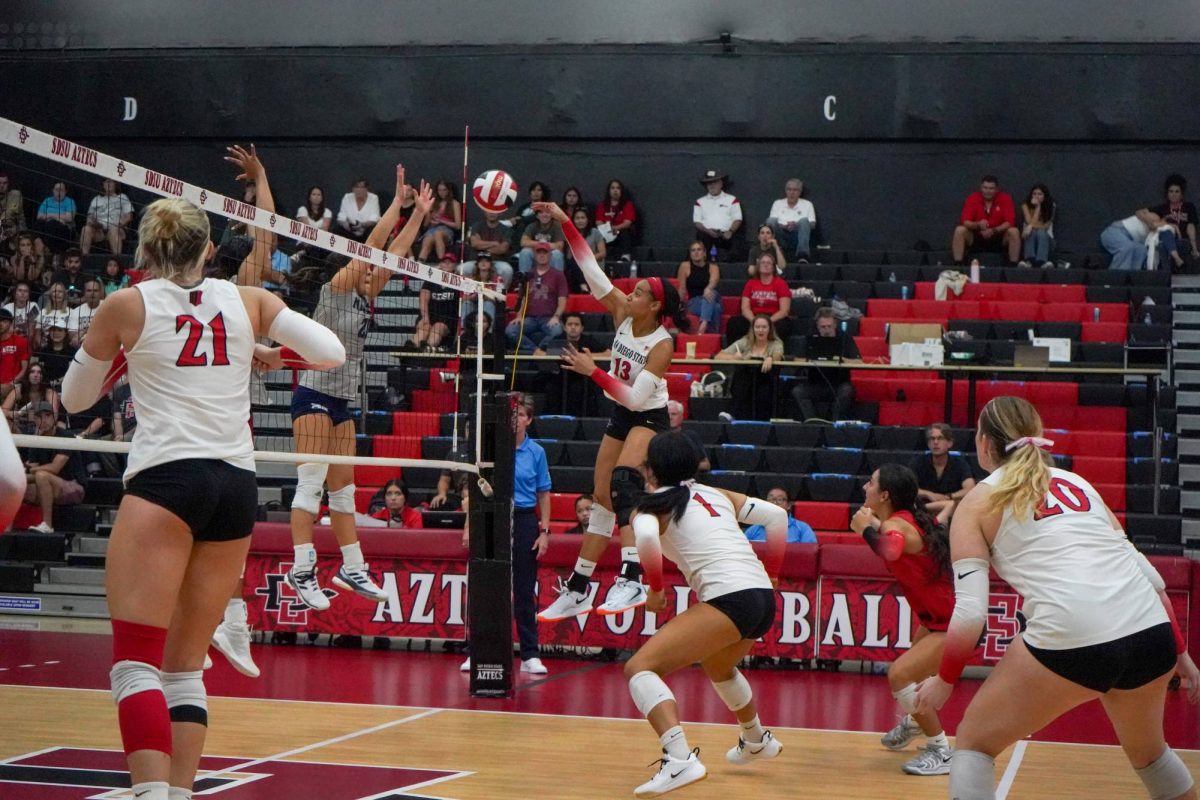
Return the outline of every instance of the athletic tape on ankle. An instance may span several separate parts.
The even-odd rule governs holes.
[[[202,671],[178,673],[162,673],[162,687],[170,717],[173,722],[189,722],[207,726],[208,716],[207,696]]]
[[[1194,781],[1187,767],[1173,750],[1169,746],[1159,759],[1147,766],[1136,771],[1149,793],[1152,800],[1169,800],[1185,793],[1194,785]]]
[[[674,696],[670,689],[656,673],[649,671],[643,671],[635,674],[629,681],[630,692],[635,704],[643,716],[647,716],[656,706],[668,700],[674,700]]]
[[[355,505],[355,496],[356,486],[353,484],[349,484],[341,489],[329,492],[329,507],[332,512],[347,514],[354,514],[356,510]]]
[[[911,683],[906,686],[898,690],[893,692],[893,696],[899,705],[906,713],[911,714],[916,710],[917,696],[917,689],[915,683]]]
[[[484,288],[475,280],[372,247],[291,219],[279,213],[257,208],[253,205],[60,138],[0,116],[0,141],[17,149],[115,181],[128,188],[141,189],[160,196],[182,198],[211,214],[251,225],[256,228],[272,231],[280,236],[295,239],[417,279],[475,294]],[[488,289],[484,292],[489,298],[504,301],[504,294]]]
[[[733,678],[722,682],[713,682],[714,689],[730,710],[735,712],[743,708],[751,702],[753,696],[751,686],[742,674],[735,667]]]

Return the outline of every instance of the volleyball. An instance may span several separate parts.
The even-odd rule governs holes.
[[[516,199],[518,187],[509,174],[501,170],[490,170],[485,172],[475,180],[472,191],[472,195],[477,205],[486,212],[495,213],[501,213],[508,209]]]

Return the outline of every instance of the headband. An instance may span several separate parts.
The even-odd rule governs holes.
[[[659,277],[650,277],[646,279],[655,300],[661,303],[664,303],[664,293],[662,279]]]
[[[1054,445],[1054,441],[1035,436],[1027,436],[1016,439],[1005,446],[1005,452],[1007,453],[1024,446],[1031,445],[1043,450],[1048,450]]]

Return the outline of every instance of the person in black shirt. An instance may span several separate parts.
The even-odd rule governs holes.
[[[540,362],[534,384],[535,391],[546,394],[546,413],[585,416],[598,409],[599,390],[589,378],[568,370],[561,370],[558,365],[551,362]],[[569,344],[579,351],[590,350],[595,356],[607,352],[607,347],[593,336],[585,333],[582,316],[576,312],[568,312],[562,317],[563,329],[562,334],[545,342],[535,351],[534,355],[560,355]]]
[[[928,428],[926,439],[929,452],[914,459],[909,466],[917,476],[919,489],[918,500],[924,503],[925,509],[943,523],[947,522],[958,500],[967,494],[975,485],[970,466],[966,459],[959,455],[951,454],[954,442],[952,429],[947,423],[935,423]]]
[[[704,445],[699,436],[693,431],[683,428],[684,414],[683,406],[679,401],[669,400],[667,406],[671,430],[679,433],[689,439],[699,456],[698,475],[703,475],[711,470],[711,464]]]
[[[1200,257],[1197,234],[1197,207],[1185,198],[1187,182],[1181,175],[1171,174],[1165,181],[1166,202],[1150,209],[1165,221],[1177,228],[1179,242],[1186,238],[1190,247],[1190,257],[1194,261]],[[1177,248],[1168,254],[1175,268],[1182,267],[1186,261]]]
[[[810,367],[805,380],[798,381],[792,391],[792,396],[799,410],[798,419],[803,422],[812,419],[820,420],[814,403],[818,401],[832,402],[831,411],[831,422],[849,418],[854,400],[854,390],[850,380],[849,371],[841,367]],[[818,309],[814,316],[816,332],[818,337],[839,339],[838,352],[843,360],[859,360],[861,356],[854,339],[839,330],[838,322],[831,308],[823,307]],[[796,354],[801,358],[808,357],[806,339],[804,352]]]
[[[49,385],[58,389],[77,350],[69,344],[67,328],[57,322],[48,328],[46,340],[35,354],[39,363],[43,364],[45,381]]]
[[[43,532],[53,532],[53,510],[56,505],[74,505],[83,501],[86,476],[80,452],[55,448],[50,438],[75,438],[70,434],[56,430],[54,409],[49,402],[40,401],[34,407],[36,435],[47,437],[46,448],[27,448],[22,457],[26,468],[27,486],[24,501],[28,503],[37,503],[41,508],[44,520],[32,529]]]

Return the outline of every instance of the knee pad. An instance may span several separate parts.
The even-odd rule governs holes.
[[[611,538],[616,520],[616,515],[611,511],[597,504],[594,503],[586,533]]]
[[[981,752],[966,750],[956,750],[952,760],[949,784],[949,795],[957,800],[995,800],[994,759]]]
[[[328,468],[327,464],[309,464],[297,465],[297,474],[298,478],[295,495],[291,507],[316,515],[320,512],[320,503],[324,490],[324,485]]]
[[[916,710],[917,696],[917,688],[915,683],[911,683],[901,689],[893,692],[893,696],[899,705],[906,713],[911,715]]]
[[[640,472],[632,467],[619,466],[613,469],[610,488],[613,507],[618,525],[623,527],[629,524],[632,512],[636,505],[644,495],[644,480]]]
[[[1168,800],[1184,794],[1195,784],[1186,766],[1174,751],[1169,746],[1159,759],[1147,766],[1136,771],[1146,788],[1152,800]]]
[[[713,682],[714,689],[731,711],[735,712],[743,708],[752,701],[752,690],[749,683],[735,667],[733,679],[721,682]]]
[[[203,682],[203,672],[161,673],[162,687],[171,722],[188,722],[207,726],[208,707],[206,689]]]
[[[356,511],[355,504],[355,498],[356,486],[353,484],[349,484],[341,489],[329,492],[329,509],[334,512],[353,515]]]
[[[629,681],[629,687],[632,698],[641,713],[646,717],[658,705],[665,701],[675,699],[673,694],[667,685],[656,673],[649,671],[642,671],[635,674]]]
[[[125,755],[141,750],[153,750],[170,755],[172,751],[172,739],[169,714],[166,705],[160,674],[157,667],[140,661],[122,660],[114,664],[110,672],[110,680],[113,697],[117,705],[119,726]]]

